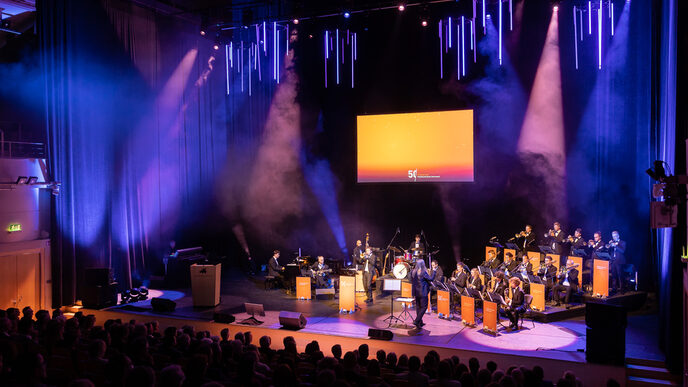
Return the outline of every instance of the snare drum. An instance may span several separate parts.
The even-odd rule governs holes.
[[[412,256],[411,252],[405,252],[404,255],[404,260],[407,261],[407,262],[412,260]]]

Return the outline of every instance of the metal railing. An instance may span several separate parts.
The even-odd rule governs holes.
[[[4,141],[4,134],[0,130],[0,158],[45,158],[47,153],[45,144],[41,143],[8,141]]]

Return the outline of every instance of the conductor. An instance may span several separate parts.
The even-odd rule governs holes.
[[[414,324],[417,329],[421,329],[424,324],[422,320],[428,305],[428,295],[431,283],[435,280],[436,271],[431,271],[426,268],[424,260],[421,258],[416,258],[416,265],[411,274],[412,289],[415,300],[416,311],[417,315]]]

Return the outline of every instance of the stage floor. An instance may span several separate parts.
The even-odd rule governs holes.
[[[365,304],[363,293],[357,293],[357,302],[361,309],[351,314],[339,314],[338,300],[298,300],[281,290],[265,290],[262,277],[249,278],[236,271],[226,270],[223,274],[221,304],[213,308],[194,308],[189,290],[151,290],[151,297],[160,297],[174,300],[178,305],[173,313],[157,313],[152,311],[150,300],[110,308],[107,310],[155,316],[163,316],[211,322],[214,313],[220,311],[235,315],[237,323],[248,317],[242,304],[249,302],[263,304],[267,315],[258,318],[264,322],[262,328],[281,329],[278,318],[281,310],[301,312],[308,318],[308,324],[301,332],[356,338],[368,338],[368,328],[390,329],[394,334],[393,342],[486,352],[498,352],[504,354],[578,362],[585,362],[586,325],[583,316],[556,322],[542,323],[525,319],[521,331],[508,332],[500,326],[497,337],[482,332],[480,320],[475,328],[465,327],[458,319],[450,320],[442,319],[435,313],[425,315],[423,331],[411,330],[411,321],[416,312],[412,309],[404,324],[389,326],[385,320],[390,314],[390,295],[376,292],[374,304]],[[627,357],[656,360],[663,360],[663,356],[657,347],[655,338],[656,314],[642,312],[629,315],[629,326],[627,330]],[[394,302],[394,315],[398,316],[402,310],[401,304]],[[502,319],[504,326],[508,325],[508,320]]]

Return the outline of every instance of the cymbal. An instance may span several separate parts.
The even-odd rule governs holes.
[[[412,248],[409,250],[416,251],[421,251],[425,249],[421,248]]]
[[[389,249],[394,252],[398,252],[397,253],[401,252],[401,250],[393,246],[389,246],[391,247]]]

